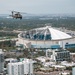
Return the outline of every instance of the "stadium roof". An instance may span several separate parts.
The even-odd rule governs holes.
[[[45,27],[44,27],[33,29],[29,31],[26,32],[23,36],[28,39],[35,40],[59,40],[71,38],[73,37],[63,32],[53,28],[51,26],[47,26]]]

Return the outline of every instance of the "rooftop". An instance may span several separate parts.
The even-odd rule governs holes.
[[[50,26],[45,26],[47,27],[43,27],[30,30],[25,32],[21,34],[22,37],[27,39],[34,40],[55,40],[66,39],[71,38],[73,37],[68,34],[53,28]]]

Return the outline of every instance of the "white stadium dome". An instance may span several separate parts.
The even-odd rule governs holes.
[[[16,44],[18,45],[18,44],[23,44],[26,48],[51,48],[52,45],[60,45],[60,46],[63,46],[70,41],[69,40],[71,41],[72,44],[73,39],[72,39],[73,37],[69,35],[67,33],[60,31],[51,27],[51,26],[46,26],[46,27],[36,28],[28,31],[23,32],[18,35],[18,40]],[[63,45],[62,45],[63,42]],[[72,41],[71,40],[72,40]]]
[[[71,36],[61,31],[54,29],[50,26],[47,26],[45,27],[33,29],[24,33],[23,32],[21,36],[24,38],[32,40],[57,40],[64,39],[71,38]]]

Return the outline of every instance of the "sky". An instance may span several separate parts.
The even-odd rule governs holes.
[[[25,13],[24,12],[26,13],[37,14],[66,14],[66,13],[70,14],[74,14],[75,12],[75,0],[0,0],[0,14],[9,14],[11,10],[12,11],[13,10],[21,12]]]

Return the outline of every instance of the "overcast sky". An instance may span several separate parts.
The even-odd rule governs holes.
[[[10,10],[12,10],[24,12],[34,14],[57,14],[61,13],[62,14],[66,13],[73,14],[75,13],[75,0],[0,0],[0,14],[6,14],[10,13]]]

